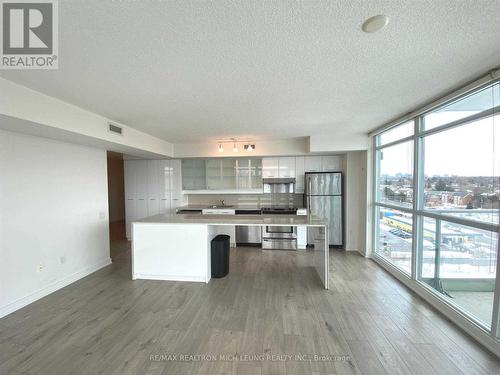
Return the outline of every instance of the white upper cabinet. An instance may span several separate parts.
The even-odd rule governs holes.
[[[208,159],[205,161],[205,165],[206,173],[205,171],[206,181],[206,188],[214,190],[218,189],[222,189],[223,185],[222,184],[222,168],[220,159]]]
[[[279,160],[279,172],[278,177],[281,178],[295,178],[296,174],[295,157],[280,157]]]
[[[322,157],[320,156],[306,156],[305,159],[305,171],[308,172],[321,172],[322,170]]]
[[[158,199],[160,192],[160,167],[159,160],[147,160],[147,183],[148,197]]]
[[[295,176],[296,180],[295,191],[297,193],[304,193],[305,175],[305,157],[303,156],[299,156],[295,158]]]
[[[279,176],[279,158],[263,158],[262,161],[262,177],[265,178],[278,178]]]
[[[173,195],[181,196],[182,192],[182,175],[181,160],[175,159],[177,160],[171,160],[169,161],[171,168],[170,183],[172,196]]]
[[[343,162],[343,157],[338,155],[335,155],[331,156],[322,156],[322,171],[325,172],[338,172],[343,170],[342,166]]]
[[[126,198],[134,199],[143,198],[145,199],[148,195],[148,161],[144,160],[124,160],[124,168],[125,190]]]
[[[148,160],[136,160],[134,162],[136,169],[136,198],[139,199],[144,199],[144,200],[148,197],[149,193],[148,188]]]
[[[262,158],[262,178],[294,178],[296,174],[295,169],[295,157],[281,157],[277,158]]]
[[[328,155],[324,156],[305,156],[305,172],[337,172],[343,170],[343,156],[339,155]]]
[[[157,160],[158,176],[158,194],[160,198],[170,198],[171,188],[172,169],[170,160]]]

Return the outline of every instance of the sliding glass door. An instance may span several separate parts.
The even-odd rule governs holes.
[[[494,337],[498,337],[498,310],[500,289],[497,285],[499,242],[500,182],[500,84],[496,81],[487,84],[454,100],[415,117],[376,135],[374,139],[375,181],[374,195],[375,207],[375,258],[411,279],[415,280],[434,295]]]

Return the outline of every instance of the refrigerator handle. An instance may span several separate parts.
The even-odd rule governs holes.
[[[309,211],[308,214],[311,215],[312,208],[311,205],[311,196],[312,184],[311,179],[308,179],[308,193],[307,197],[308,201],[307,203],[307,207]]]

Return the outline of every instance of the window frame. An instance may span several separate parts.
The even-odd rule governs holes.
[[[494,103],[491,108],[451,122],[426,130],[424,128],[424,116],[436,110],[448,106],[489,87],[500,90],[500,78],[488,76],[475,82],[388,125],[371,134],[372,140],[372,212],[373,218],[371,232],[373,239],[373,258],[401,276],[407,277],[419,287],[424,288],[436,298],[447,305],[460,316],[498,342],[500,341],[500,314],[499,310],[500,302],[500,242],[498,240],[495,288],[491,324],[491,328],[485,326],[457,306],[447,301],[428,285],[422,282],[418,276],[421,272],[423,223],[425,217],[497,233],[500,239],[500,223],[483,222],[463,217],[454,216],[425,209],[424,196],[424,166],[425,154],[424,143],[425,137],[472,123],[481,119],[486,119],[500,114],[500,103]],[[413,141],[413,201],[411,206],[407,207],[380,201],[380,171],[380,150],[409,141]],[[382,207],[412,214],[413,219],[411,269],[410,275],[377,252],[378,242],[378,226],[379,218],[376,213]],[[380,144],[380,135],[384,132],[406,123],[412,120],[414,121],[414,130],[413,135],[389,142],[384,144]]]

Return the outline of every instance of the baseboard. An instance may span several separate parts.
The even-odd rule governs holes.
[[[152,280],[175,281],[198,282],[203,282],[203,283],[207,282],[206,276],[186,276],[176,275],[154,274],[149,274],[135,273],[132,278],[134,280],[139,279]]]
[[[82,278],[87,276],[96,271],[111,264],[112,262],[110,258],[108,258],[100,262],[94,264],[54,282],[36,291],[26,295],[6,305],[0,307],[0,318],[10,314],[42,298],[64,287],[77,281]]]

